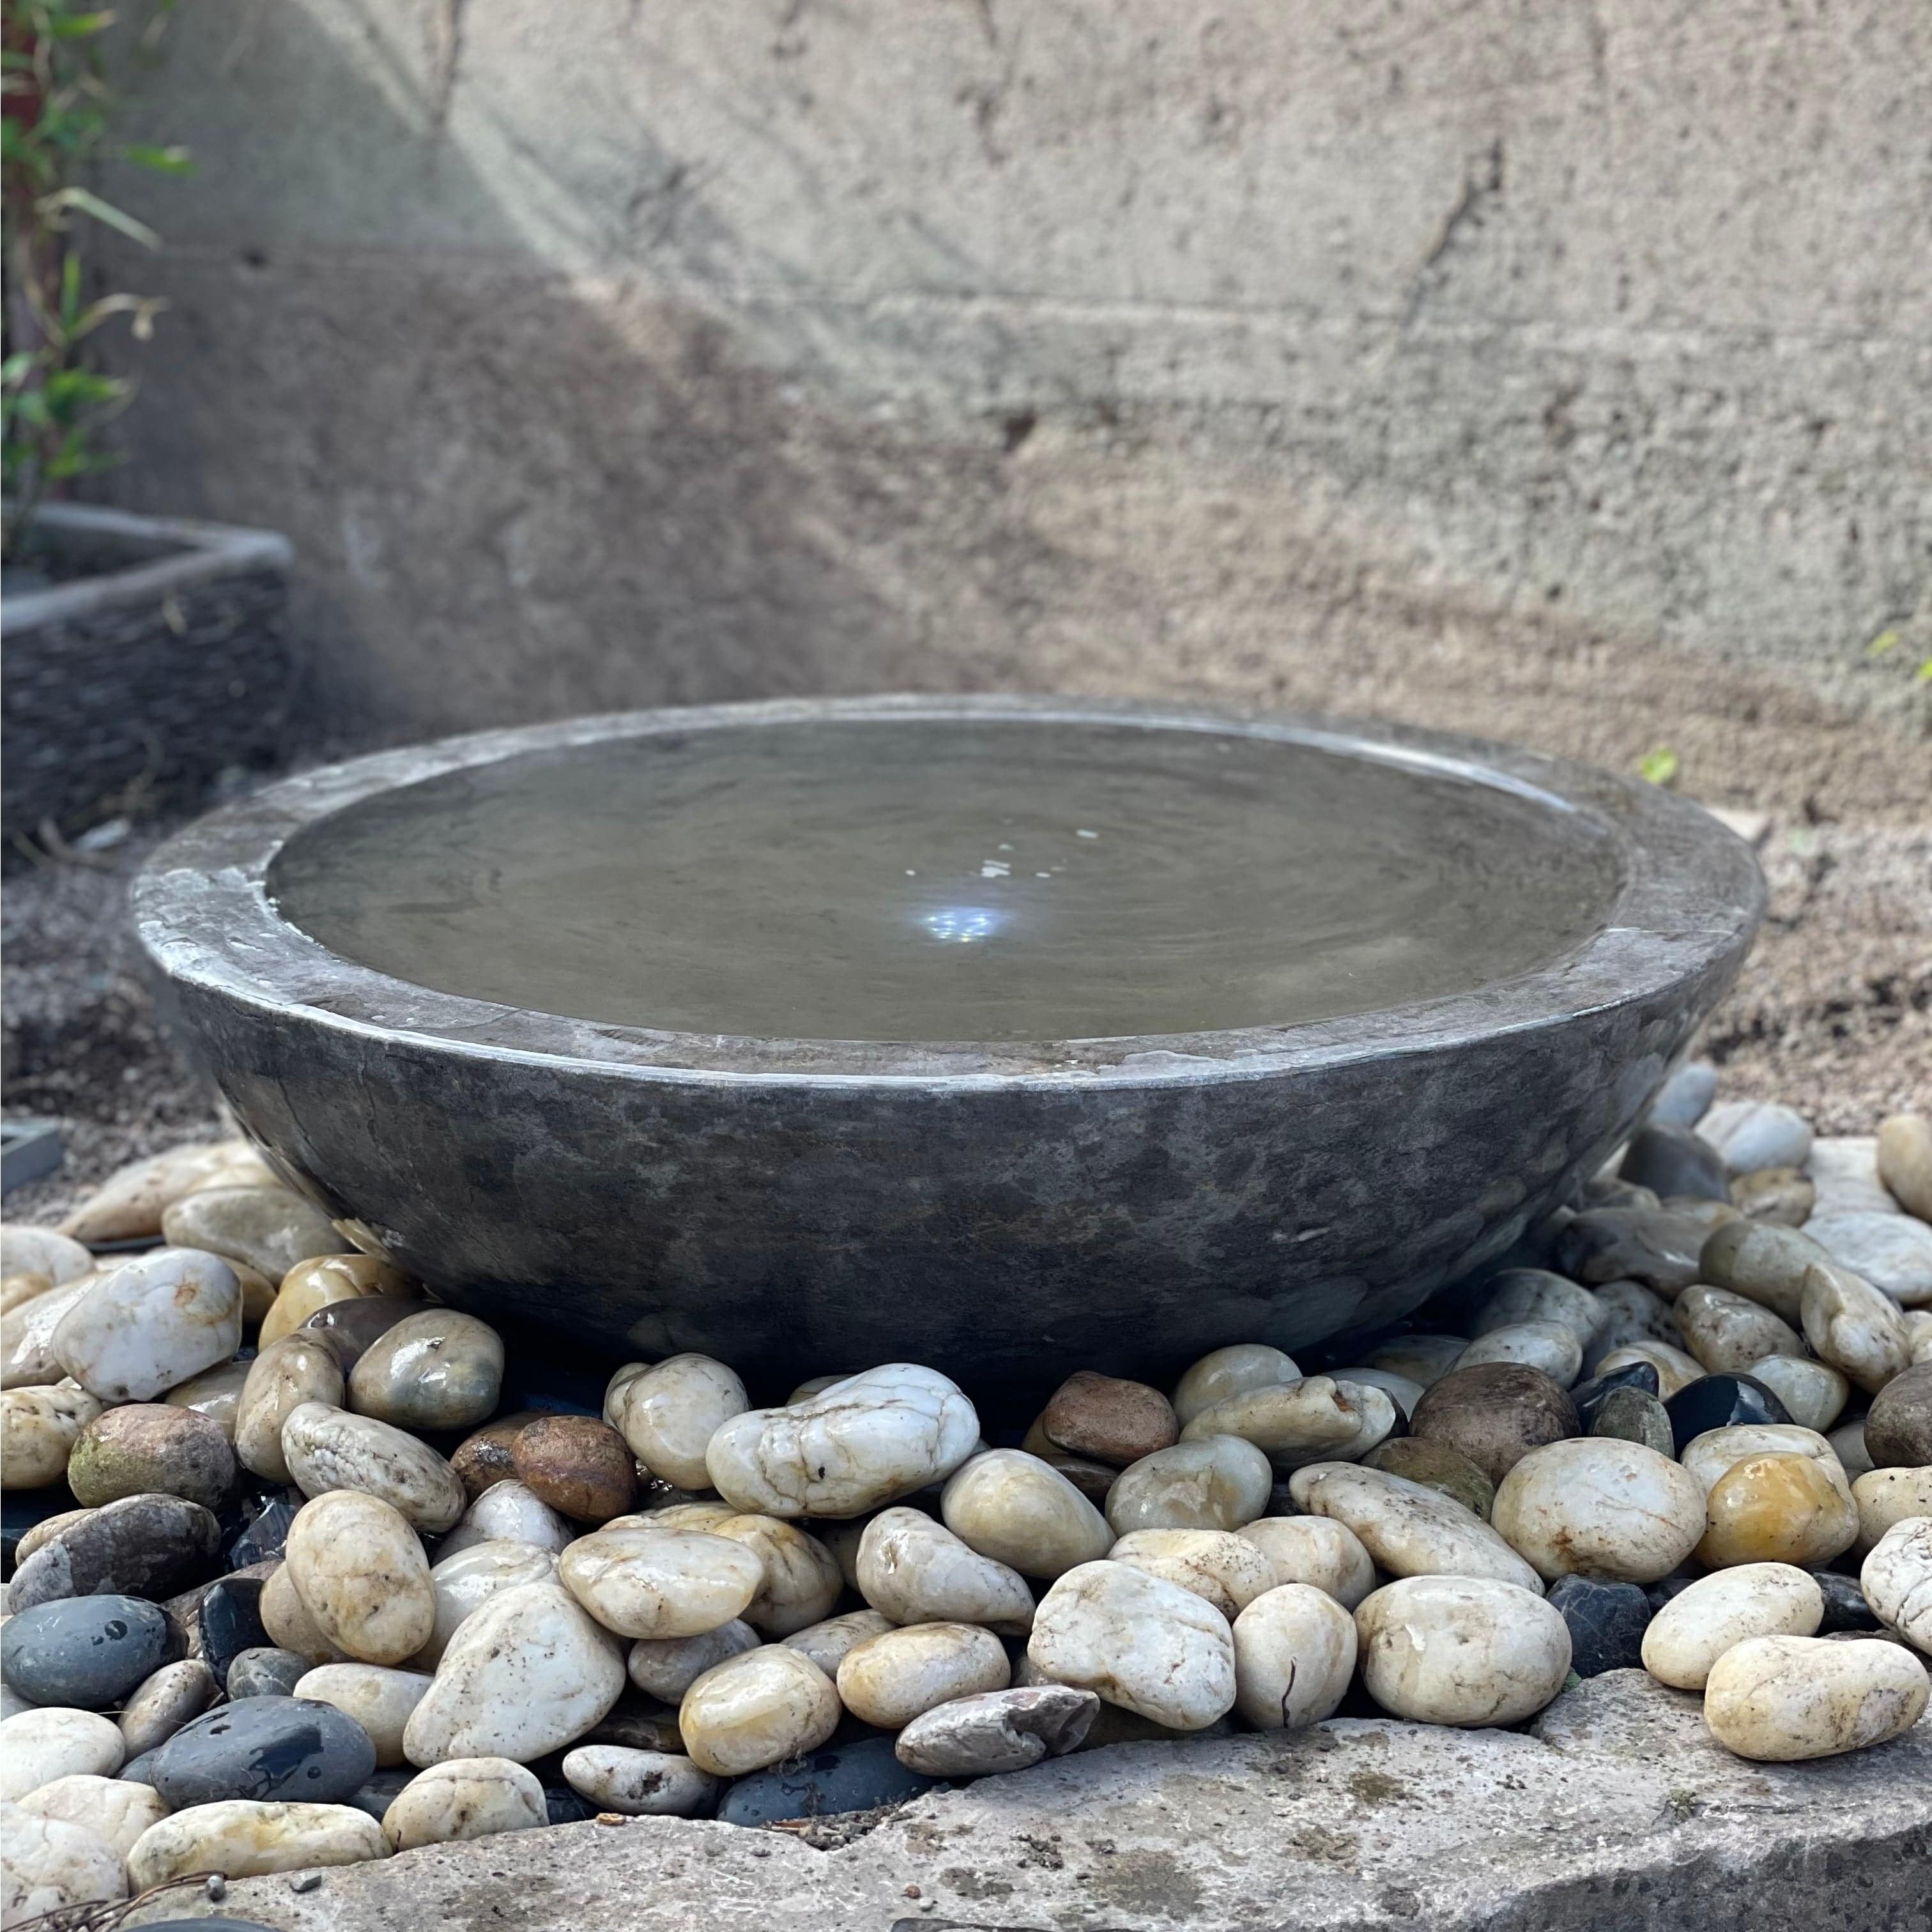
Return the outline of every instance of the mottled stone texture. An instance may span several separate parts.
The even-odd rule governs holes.
[[[1912,1932],[1924,1921],[1925,1860],[1932,1851],[1932,1717],[1893,1744],[1840,1759],[1790,1767],[1744,1763],[1708,1738],[1697,1699],[1620,1670],[1565,1694],[1523,1734],[1449,1732],[1383,1720],[1336,1720],[1299,1734],[1108,1748],[914,1802],[842,1850],[816,1851],[790,1834],[667,1819],[574,1828],[568,1838],[507,1836],[324,1874],[318,1890],[292,1894],[286,1878],[232,1885],[226,1910],[298,1932],[390,1932],[429,1923],[482,1932],[512,1910],[523,1932],[682,1932],[693,1925],[877,1932],[1048,1932],[1071,1926],[1115,1932],[1357,1932],[1369,1926],[1426,1932],[1678,1932],[1693,1924],[1744,1932]]]
[[[1932,631],[1920,454],[1932,440],[1932,200],[1917,145],[1932,15],[1886,1],[1687,9],[1665,0],[1536,9],[1490,0],[1441,12],[1393,0],[1176,9],[1160,0],[996,0],[898,8],[459,0],[211,0],[182,10],[133,132],[193,142],[195,177],[113,184],[172,244],[125,283],[168,298],[112,490],[128,502],[267,523],[294,536],[322,684],[391,735],[643,703],[896,686],[1217,688],[1308,702],[1310,658],[1359,666],[1361,697],[1416,710],[1522,692],[1526,729],[1551,730],[1548,688],[1631,668],[1652,638],[1756,666],[1816,674],[1904,708]],[[1502,628],[1508,647],[1472,673],[1471,636]],[[1892,626],[1904,646],[1868,666],[1863,646]]]

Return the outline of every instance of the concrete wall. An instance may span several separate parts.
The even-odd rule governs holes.
[[[197,0],[178,14],[144,116],[198,155],[194,181],[126,186],[171,245],[127,270],[170,298],[112,494],[132,505],[275,524],[296,540],[323,707],[377,736],[640,702],[918,685],[1175,688],[1387,708],[1392,680],[1413,694],[1588,656],[1606,676],[1661,646],[1733,680],[1816,686],[1905,706],[1907,661],[1932,649],[1932,153],[1925,113],[1932,10],[1894,0]],[[1891,626],[1907,646],[1868,667],[1863,647]]]

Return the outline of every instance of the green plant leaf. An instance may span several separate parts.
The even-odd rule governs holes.
[[[189,175],[194,172],[194,164],[188,150],[181,146],[159,147],[145,144],[130,144],[120,150],[123,159],[152,170],[177,176]]]
[[[67,39],[89,38],[101,32],[114,21],[115,15],[110,11],[102,10],[80,14],[52,14],[38,24],[38,29],[54,38]]]
[[[1660,787],[1669,786],[1678,776],[1682,764],[1677,751],[1665,745],[1652,748],[1638,760],[1637,769],[1641,776],[1648,782]]]
[[[145,246],[158,249],[162,244],[160,236],[146,224],[82,187],[70,185],[44,199],[40,206],[51,211],[70,208],[88,214]]]
[[[1914,682],[1920,684],[1932,684],[1932,657],[1928,657],[1920,663],[1914,675]]]
[[[1900,632],[1896,628],[1887,628],[1874,637],[1865,646],[1864,655],[1868,659],[1876,659],[1882,657],[1897,648],[1901,640]]]

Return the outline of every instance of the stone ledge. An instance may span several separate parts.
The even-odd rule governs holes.
[[[1379,1720],[1340,1719],[1295,1736],[1113,1747],[914,1802],[843,1850],[817,1852],[785,1834],[665,1819],[506,1835],[326,1872],[314,1891],[296,1894],[286,1876],[235,1883],[221,1909],[294,1932],[1921,1932],[1932,1922],[1932,1715],[1886,1747],[1807,1766],[1759,1766],[1730,1756],[1705,1732],[1699,1701],[1627,1670],[1592,1680],[1558,1699],[1526,1734],[1457,1732]],[[144,1918],[178,1916],[182,1905],[158,1901]]]

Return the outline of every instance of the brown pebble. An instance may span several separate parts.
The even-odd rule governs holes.
[[[615,1429],[592,1417],[552,1414],[527,1424],[516,1438],[513,1451],[514,1475],[551,1508],[576,1520],[599,1524],[630,1510],[634,1492],[634,1462],[623,1437]]]
[[[1932,1466],[1932,1360],[1908,1368],[1886,1384],[1874,1400],[1864,1425],[1864,1447],[1875,1468]]]
[[[1064,1452],[1122,1467],[1178,1442],[1179,1424],[1167,1396],[1151,1386],[1080,1370],[1066,1379],[1049,1400],[1040,1419],[1040,1430],[1048,1441]]]
[[[496,1419],[472,1432],[459,1445],[449,1460],[472,1500],[496,1484],[516,1478],[514,1453],[516,1440],[526,1426],[546,1412],[524,1409]]]
[[[1464,1505],[1484,1521],[1490,1520],[1496,1485],[1468,1456],[1448,1442],[1402,1436],[1384,1441],[1360,1458],[1364,1466],[1427,1486]]]
[[[1580,1422],[1568,1394],[1554,1379],[1538,1369],[1515,1363],[1484,1363],[1451,1371],[1426,1390],[1410,1418],[1411,1435],[1423,1440],[1445,1443],[1466,1456],[1493,1483],[1498,1483],[1529,1450],[1580,1434]]]
[[[1070,1454],[1047,1442],[1040,1449],[1032,1451],[1064,1478],[1097,1507],[1103,1507],[1107,1494],[1120,1474],[1120,1470],[1112,1465]]]
[[[81,1430],[70,1456],[67,1478],[76,1500],[85,1507],[97,1507],[128,1497],[152,1493],[173,1494],[218,1511],[235,1484],[237,1462],[226,1434],[217,1423],[197,1412],[156,1402],[129,1404],[105,1411]]]
[[[1733,1178],[1729,1186],[1732,1204],[1749,1220],[1800,1228],[1811,1214],[1815,1199],[1815,1184],[1797,1168],[1783,1167],[1754,1170]]]

